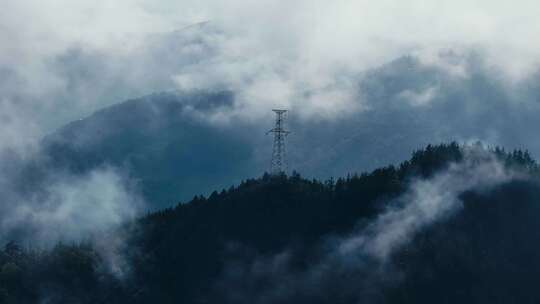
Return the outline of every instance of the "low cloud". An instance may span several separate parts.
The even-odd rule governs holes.
[[[393,204],[372,223],[363,229],[359,235],[355,235],[342,241],[339,247],[339,255],[347,256],[356,255],[360,252],[376,258],[385,262],[400,246],[407,243],[420,231],[431,224],[444,219],[460,209],[461,205],[460,195],[469,190],[482,191],[511,180],[520,177],[519,173],[510,171],[490,152],[486,152],[481,148],[471,146],[465,150],[466,154],[464,160],[458,163],[451,164],[448,169],[428,179],[420,179],[412,182],[407,192],[396,200],[397,204]]]
[[[292,3],[281,1],[263,1],[256,4],[243,0],[230,1],[225,4],[219,1],[138,1],[122,0],[111,3],[88,1],[20,1],[8,0],[0,13],[0,35],[6,39],[0,48],[0,92],[3,98],[17,101],[11,119],[31,121],[38,126],[31,134],[40,136],[71,120],[86,116],[96,109],[133,97],[170,89],[205,89],[228,88],[238,93],[237,108],[233,116],[255,121],[273,107],[280,106],[289,108],[305,118],[338,119],[355,111],[365,109],[366,102],[357,96],[355,77],[405,55],[417,56],[424,64],[443,68],[456,77],[467,77],[460,54],[477,51],[488,65],[509,82],[526,79],[538,70],[540,45],[529,38],[538,36],[538,21],[534,13],[537,2],[524,0],[515,6],[483,0],[473,4],[468,1],[454,1],[441,9],[440,5],[417,0],[405,4],[394,1],[351,1],[335,2],[302,0]]]
[[[399,97],[404,99],[406,101],[412,106],[425,106],[429,105],[434,98],[436,94],[437,89],[435,87],[431,87],[426,89],[419,92],[407,89],[399,93]]]
[[[246,259],[230,263],[226,268],[223,276],[217,285],[220,290],[226,294],[231,303],[293,303],[298,300],[315,299],[323,299],[330,295],[337,301],[341,299],[376,302],[384,297],[382,292],[384,288],[397,283],[403,278],[398,266],[391,261],[392,255],[413,240],[415,236],[433,224],[449,218],[461,209],[462,203],[460,196],[467,191],[486,191],[511,180],[528,178],[525,173],[510,170],[491,153],[482,148],[472,146],[467,148],[464,160],[451,165],[446,169],[429,178],[413,180],[403,195],[388,203],[387,209],[371,222],[346,237],[330,238],[321,247],[321,258],[304,270],[291,267],[294,259],[294,249],[287,250],[277,255]],[[235,247],[237,251],[243,248]]]
[[[53,245],[59,241],[70,242],[81,241],[95,233],[109,230],[116,227],[130,219],[134,219],[141,207],[141,201],[127,189],[122,178],[112,168],[96,169],[83,176],[72,175],[58,176],[42,189],[31,194],[21,194],[12,202],[6,202],[0,221],[2,228],[1,238],[5,240],[13,233],[23,233],[21,239],[31,241],[35,244]]]
[[[381,143],[368,136],[360,139],[362,148],[373,142],[380,151],[363,153],[368,159],[358,166],[326,172],[322,176],[343,174],[347,171],[371,169],[368,164],[382,165],[404,159],[412,150],[429,142],[478,139],[511,147],[527,144],[538,146],[529,134],[517,137],[514,133],[536,128],[535,122],[519,111],[527,106],[535,109],[538,92],[536,87],[540,45],[528,38],[538,36],[538,20],[533,13],[536,3],[529,0],[510,6],[503,3],[455,1],[444,8],[418,0],[404,4],[394,1],[373,2],[363,1],[326,2],[322,1],[265,1],[255,4],[242,0],[231,1],[224,4],[218,1],[137,1],[123,0],[110,4],[87,1],[8,1],[0,14],[0,34],[10,41],[0,46],[0,150],[16,147],[21,151],[65,123],[86,117],[94,111],[124,100],[158,91],[175,90],[231,90],[236,95],[232,106],[202,113],[209,121],[221,123],[247,122],[258,126],[272,120],[271,108],[284,107],[291,110],[291,119],[298,119],[297,128],[312,128],[312,123],[335,123],[334,127],[347,133],[333,138],[355,138],[358,132],[352,124],[360,125],[378,139],[401,137],[407,138],[405,153],[396,157]],[[500,125],[500,117],[514,112],[523,127]],[[409,70],[389,67],[408,56],[418,63]],[[391,134],[377,128],[384,122],[396,122],[398,131]],[[309,150],[338,146],[335,142],[327,143],[320,141],[322,145]],[[372,114],[395,110],[395,104],[408,106],[386,115]],[[307,175],[316,170],[300,167]],[[540,151],[538,147],[531,147],[532,152]],[[424,113],[431,105],[433,112]]]
[[[104,269],[121,279],[129,273],[130,266],[124,254],[127,238],[131,232],[125,229],[121,229],[123,225],[135,220],[145,208],[143,200],[139,195],[135,185],[130,183],[128,178],[112,167],[103,167],[91,171],[83,175],[66,172],[48,172],[44,180],[27,179],[21,184],[7,180],[17,174],[0,176],[4,181],[0,195],[2,200],[0,220],[0,242],[5,243],[13,240],[26,247],[38,249],[49,249],[59,243],[72,244],[91,242],[104,261]],[[29,162],[23,161],[11,169],[20,170],[29,165]]]

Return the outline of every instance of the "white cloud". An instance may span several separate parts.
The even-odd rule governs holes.
[[[407,89],[399,93],[398,96],[403,99],[411,105],[416,107],[417,106],[425,106],[429,104],[435,97],[437,92],[437,87],[431,87],[425,89],[418,92],[410,89]]]
[[[103,167],[94,170],[84,175],[77,175],[57,172],[41,187],[32,186],[30,191],[23,191],[9,181],[12,175],[6,170],[0,174],[0,194],[2,201],[0,208],[0,242],[4,243],[14,240],[22,244],[42,249],[49,248],[61,242],[68,243],[91,242],[103,260],[103,269],[121,279],[128,275],[131,266],[124,254],[127,238],[135,231],[122,229],[122,225],[135,220],[145,208],[143,200],[127,179],[113,168]]]
[[[4,196],[2,216],[0,218],[0,225],[2,229],[0,240],[5,241],[19,233],[24,241],[30,241],[35,245],[49,246],[61,241],[74,242],[88,238],[99,232],[105,232],[122,224],[127,220],[134,219],[138,213],[143,207],[141,198],[127,188],[126,182],[113,168],[101,168],[93,171],[83,176],[76,176],[68,174],[58,174],[42,190],[36,189],[31,193],[19,193],[13,190],[11,196]]]
[[[176,84],[181,88],[227,87],[244,92],[239,104],[244,113],[259,113],[261,106],[270,108],[275,104],[289,106],[298,110],[305,116],[326,111],[329,118],[350,111],[354,87],[341,83],[344,76],[356,75],[404,54],[416,54],[427,64],[443,66],[456,75],[464,75],[463,64],[451,64],[440,56],[440,50],[480,50],[488,63],[498,68],[511,79],[522,79],[538,68],[540,43],[534,39],[540,32],[540,24],[535,13],[538,5],[535,1],[455,1],[451,2],[416,0],[406,2],[385,0],[381,1],[287,1],[267,0],[254,2],[245,0],[221,1],[175,1],[123,0],[117,1],[7,0],[0,14],[0,34],[5,41],[0,44],[0,66],[15,73],[22,83],[18,93],[33,103],[43,104],[36,109],[29,107],[37,122],[49,130],[71,119],[85,115],[100,107],[134,95],[171,88]],[[99,54],[96,60],[103,62],[103,83],[92,78],[79,80],[85,89],[75,92],[70,88],[71,75],[62,74],[50,66],[51,60],[75,48],[91,54]],[[177,48],[145,37],[168,32],[208,19],[213,30],[191,30],[190,34],[201,41]],[[147,51],[156,47],[171,48],[170,57]],[[86,65],[91,70],[96,63],[83,58],[79,68],[84,71]],[[65,108],[63,116],[51,118],[50,113],[58,108]],[[165,40],[184,42],[178,35],[168,35]],[[2,95],[12,94],[2,88]]]
[[[466,154],[464,160],[458,163],[451,164],[448,169],[443,171],[428,179],[420,179],[412,182],[407,192],[396,201],[404,202],[402,206],[390,208],[384,212],[360,234],[347,239],[340,244],[339,254],[345,256],[354,255],[360,252],[377,258],[384,261],[402,245],[406,244],[420,231],[424,228],[451,215],[460,209],[461,203],[460,195],[466,191],[471,190],[480,191],[520,177],[520,173],[509,170],[491,153],[479,147],[471,146],[465,150]]]

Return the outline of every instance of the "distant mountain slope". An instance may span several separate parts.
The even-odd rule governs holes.
[[[215,126],[197,117],[196,111],[210,111],[230,106],[234,98],[233,93],[221,91],[219,92],[165,93],[150,95],[142,98],[130,100],[97,112],[90,117],[70,123],[44,139],[45,154],[50,158],[50,165],[57,169],[67,169],[74,172],[83,173],[100,166],[109,165],[123,169],[138,183],[151,208],[155,209],[190,199],[196,194],[207,193],[214,188],[228,186],[243,177],[258,173],[260,169],[254,164],[252,146],[242,134],[225,126]]]
[[[369,170],[391,163],[398,163],[406,159],[413,150],[432,142],[469,142],[478,139],[512,148],[527,145],[536,156],[540,153],[540,142],[531,141],[536,135],[540,105],[535,102],[526,102],[504,90],[504,80],[494,77],[491,70],[480,61],[455,58],[464,75],[458,77],[445,68],[423,64],[418,58],[410,56],[399,58],[350,80],[356,84],[352,89],[351,108],[362,110],[335,114],[330,110],[317,110],[300,102],[291,104],[288,126],[292,133],[288,138],[288,154],[290,167],[309,177],[326,178],[345,175],[349,172]],[[158,93],[120,103],[97,112],[88,118],[68,124],[45,139],[47,150],[55,166],[84,170],[105,163],[121,168],[130,173],[140,186],[151,208],[170,206],[179,200],[186,201],[199,194],[208,194],[213,188],[223,188],[249,177],[261,174],[268,169],[272,140],[264,133],[272,127],[271,104],[262,101],[252,119],[232,119],[226,124],[211,123],[202,118],[214,114],[226,115],[226,110],[232,108],[246,117],[250,114],[238,97],[242,92],[197,90],[185,92]],[[527,85],[522,88],[528,92],[534,87]],[[262,120],[260,113],[269,113]],[[321,100],[325,103],[333,100]]]
[[[480,147],[462,147],[452,144],[426,147],[398,167],[390,166],[369,173],[324,182],[305,179],[297,174],[290,176],[267,176],[247,180],[237,186],[144,217],[118,231],[118,235],[129,234],[129,240],[121,250],[123,266],[130,270],[121,276],[107,271],[107,257],[89,245],[59,245],[51,251],[37,253],[22,249],[12,242],[0,254],[0,299],[6,303],[79,303],[342,303],[537,303],[540,297],[535,281],[540,272],[540,248],[537,244],[540,234],[540,169],[527,152],[517,151],[507,153],[499,149],[488,151]]]

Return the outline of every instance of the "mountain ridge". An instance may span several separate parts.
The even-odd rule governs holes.
[[[540,249],[530,245],[540,234],[538,217],[540,192],[540,168],[527,152],[517,150],[510,152],[497,148],[487,150],[480,145],[465,147],[452,143],[427,147],[414,153],[410,159],[397,166],[387,166],[370,172],[327,181],[305,179],[298,174],[273,176],[266,174],[259,178],[245,180],[235,187],[213,192],[207,197],[197,196],[189,202],[149,214],[115,232],[111,236],[128,235],[126,241],[116,253],[124,262],[125,271],[121,277],[108,269],[107,255],[98,249],[101,242],[78,245],[58,245],[50,251],[38,253],[27,252],[10,242],[0,254],[0,282],[4,282],[3,299],[6,303],[32,303],[45,297],[40,291],[47,290],[48,300],[57,303],[147,303],[151,301],[162,303],[356,303],[396,303],[471,302],[478,303],[518,301],[522,303],[534,303],[540,296],[531,282],[540,270]],[[407,225],[409,216],[414,216],[415,222]]]

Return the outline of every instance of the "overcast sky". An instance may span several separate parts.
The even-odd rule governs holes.
[[[220,1],[121,0],[113,1],[77,0],[3,0],[0,15],[0,111],[2,127],[0,137],[5,144],[16,145],[21,143],[21,138],[38,137],[71,120],[85,116],[99,108],[128,98],[168,89],[227,88],[235,90],[239,95],[237,107],[240,115],[249,119],[265,114],[270,106],[286,106],[294,109],[303,118],[334,119],[368,107],[357,99],[355,77],[403,55],[415,55],[425,64],[445,69],[456,77],[466,77],[466,70],[459,62],[441,59],[440,53],[451,51],[459,55],[477,51],[498,77],[503,77],[510,86],[535,74],[540,56],[540,18],[540,7],[536,1],[425,1],[334,1],[302,0],[294,1],[242,0]],[[436,91],[404,93],[427,104]]]
[[[364,159],[353,170],[372,168],[363,164],[382,165],[404,159],[414,149],[431,142],[456,140],[463,142],[482,140],[489,144],[531,149],[535,157],[540,157],[540,143],[533,135],[540,125],[534,115],[538,110],[539,91],[540,31],[540,6],[533,1],[337,1],[248,1],[244,0],[218,1],[120,0],[116,1],[64,0],[4,0],[0,14],[0,118],[0,151],[10,147],[26,152],[40,138],[68,122],[86,117],[100,108],[132,98],[166,90],[227,89],[235,93],[234,106],[211,111],[206,118],[214,124],[242,120],[267,128],[272,119],[271,108],[284,107],[291,110],[291,119],[296,121],[296,145],[314,151],[323,146],[320,158],[304,159],[306,168],[316,168],[320,162],[331,162],[345,152],[334,150],[337,145],[350,152],[362,147]],[[314,134],[302,132],[302,122],[305,128],[330,133],[328,138],[341,141],[313,140]],[[313,123],[335,123],[329,132],[329,126],[314,128]],[[398,153],[388,147],[394,144],[408,148]]]

